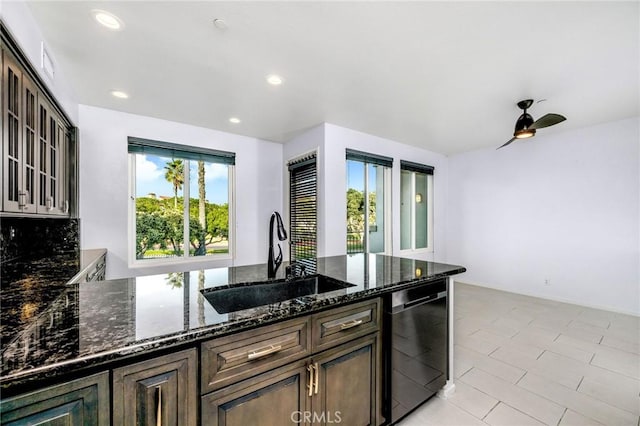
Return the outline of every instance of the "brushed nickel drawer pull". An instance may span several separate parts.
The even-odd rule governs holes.
[[[249,352],[247,356],[248,356],[248,360],[252,360],[260,358],[271,354],[276,353],[283,349],[281,345],[270,345],[269,347],[263,348]]]
[[[313,367],[315,371],[314,388],[314,392],[317,396],[318,393],[319,377],[319,366],[317,362],[316,362]]]
[[[161,386],[156,386],[157,393],[157,397],[156,418],[156,426],[162,426],[162,391]]]
[[[307,386],[309,390],[308,393],[309,398],[313,395],[314,383],[314,369],[313,365],[309,365],[307,366],[307,370],[309,373],[309,381],[308,386]]]
[[[340,324],[340,326],[341,330],[345,330],[361,325],[363,322],[362,318],[357,320],[353,320],[345,323]]]

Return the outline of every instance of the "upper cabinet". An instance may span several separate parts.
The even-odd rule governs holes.
[[[2,212],[62,216],[69,216],[70,206],[72,163],[72,129],[58,109],[53,106],[49,98],[39,87],[11,53],[3,47],[2,52],[2,88],[1,92],[2,106],[2,164],[0,168],[2,176]]]

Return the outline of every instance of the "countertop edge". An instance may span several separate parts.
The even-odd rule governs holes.
[[[84,249],[80,251],[80,264],[78,273],[73,276],[67,283],[72,284],[80,282],[82,278],[91,268],[95,266],[97,262],[101,257],[107,253],[107,249],[103,248],[99,248],[95,249]]]

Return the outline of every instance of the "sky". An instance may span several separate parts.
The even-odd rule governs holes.
[[[350,188],[356,189],[360,191],[364,191],[364,167],[365,163],[359,161],[347,160],[347,187]],[[370,165],[369,176],[369,192],[375,192],[376,188],[376,174],[371,170],[375,168]]]
[[[173,185],[164,178],[165,171],[164,167],[170,159],[151,155],[142,155],[138,154],[136,157],[136,197],[145,196],[150,193],[154,193],[158,196],[166,196],[173,197]],[[221,204],[228,202],[228,166],[220,164],[208,163],[205,166],[205,178],[206,198],[210,203]],[[197,161],[190,161],[190,198],[198,198],[197,165]],[[182,196],[183,190],[178,190],[178,196]]]

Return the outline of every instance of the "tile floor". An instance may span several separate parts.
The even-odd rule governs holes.
[[[456,391],[448,400],[434,397],[401,422],[401,426],[449,425],[454,426],[477,425],[512,426],[543,425],[621,425],[640,426],[640,318],[632,316],[557,302],[464,284],[456,283],[455,302],[454,367]]]

